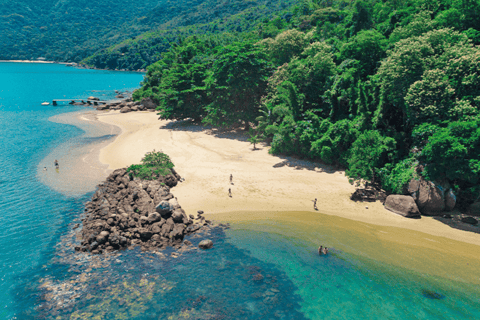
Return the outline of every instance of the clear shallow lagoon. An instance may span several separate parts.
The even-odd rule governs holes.
[[[73,126],[47,121],[51,116],[84,108],[68,106],[64,107],[40,106],[41,102],[63,97],[74,98],[92,95],[113,98],[115,90],[134,89],[142,79],[142,74],[73,69],[60,65],[0,63],[0,319],[125,319],[480,319],[480,266],[467,268],[471,274],[459,278],[438,276],[441,272],[423,272],[412,259],[412,268],[402,267],[382,258],[379,253],[402,249],[378,238],[334,226],[335,218],[325,216],[325,224],[307,228],[301,224],[258,220],[254,223],[235,222],[228,231],[216,230],[209,236],[216,244],[213,250],[187,252],[175,260],[167,250],[161,255],[130,250],[106,258],[75,254],[71,245],[75,240],[72,227],[79,219],[85,202],[92,193],[74,197],[66,197],[41,184],[36,177],[38,164],[55,148],[69,140],[78,137],[84,132]],[[327,257],[320,257],[315,253],[318,242],[333,246],[332,253]],[[379,255],[364,255],[354,242],[366,243],[369,249],[378,247]],[[456,257],[445,256],[455,269],[458,262]],[[423,249],[410,244],[407,248],[421,253]],[[191,238],[196,245],[202,238]],[[438,265],[445,270],[445,260]]]

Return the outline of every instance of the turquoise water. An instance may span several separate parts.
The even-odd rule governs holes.
[[[346,253],[335,247],[328,257],[319,257],[301,228],[259,221],[260,229],[238,224],[225,231],[217,227],[211,234],[188,239],[195,245],[204,237],[212,239],[216,245],[209,251],[189,251],[176,258],[170,257],[171,249],[160,254],[128,250],[106,257],[75,254],[73,246],[77,241],[72,226],[80,221],[84,203],[92,193],[69,198],[44,186],[36,178],[38,163],[53,149],[66,141],[81,136],[82,131],[75,127],[48,121],[51,116],[84,108],[68,106],[64,107],[40,106],[41,102],[64,97],[71,98],[95,95],[107,99],[115,95],[114,90],[134,89],[142,79],[142,74],[72,69],[58,65],[0,63],[0,319],[480,319],[479,286],[426,275]],[[331,226],[325,225],[316,230],[319,240],[328,243],[346,243],[351,234],[337,232],[332,239],[322,235],[331,234]],[[391,250],[385,244],[378,242],[381,250]],[[435,300],[425,292],[435,292]]]

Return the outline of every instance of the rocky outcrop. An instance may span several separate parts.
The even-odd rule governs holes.
[[[142,105],[147,109],[156,109],[156,105],[154,101],[150,98],[143,98],[141,101],[141,105]]]
[[[131,179],[125,169],[118,169],[113,172],[98,188],[91,200],[85,206],[86,215],[83,221],[83,227],[81,231],[81,245],[74,248],[78,251],[89,252],[96,254],[116,250],[138,245],[147,250],[156,248],[160,249],[170,246],[177,246],[181,244],[185,236],[201,229],[210,223],[199,214],[195,220],[187,216],[170,191],[180,177],[175,171],[166,177],[151,181]]]
[[[104,105],[100,105],[96,106],[96,110],[118,110],[122,113],[141,111],[150,111],[154,112],[156,108],[156,105],[151,98],[145,98],[141,101],[133,101],[129,98],[122,101],[117,101],[108,103]]]
[[[386,199],[384,204],[386,209],[402,216],[412,218],[420,217],[420,212],[414,200],[411,196],[401,195],[389,195]]]

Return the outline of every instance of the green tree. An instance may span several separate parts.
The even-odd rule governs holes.
[[[255,47],[250,43],[236,43],[221,48],[218,53],[210,71],[210,75],[206,80],[207,89],[212,101],[205,109],[206,113],[204,121],[211,124],[223,126],[230,125],[234,123],[243,122],[248,125],[248,123],[255,120],[259,115],[259,109],[260,99],[265,93],[268,77],[273,73],[273,66],[267,60],[264,52]]]
[[[385,164],[387,153],[394,150],[396,142],[393,138],[382,136],[380,132],[375,130],[369,130],[361,134],[353,144],[349,152],[348,164],[349,166],[345,173],[352,179],[362,179],[369,180],[375,183],[376,182],[378,168],[379,168]]]

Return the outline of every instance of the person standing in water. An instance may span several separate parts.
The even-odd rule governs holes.
[[[55,158],[54,163],[54,165],[57,169],[59,166],[58,159],[57,161]]]

